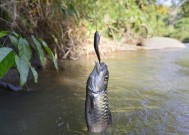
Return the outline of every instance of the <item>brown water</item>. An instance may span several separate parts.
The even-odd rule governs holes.
[[[178,134],[185,135],[189,134],[189,49],[171,49],[167,50],[141,51],[127,51],[111,54],[108,59],[103,59],[109,67],[110,76],[108,88],[109,90],[109,98],[110,108],[112,112],[113,120],[113,125],[106,134],[117,135],[169,135]],[[84,60],[67,62],[66,61],[64,70],[58,72],[52,71],[43,71],[40,76],[38,85],[29,84],[29,92],[22,92],[14,93],[0,90],[0,135],[76,135],[87,134],[84,113],[84,106],[86,81],[95,64],[93,60],[82,59]]]

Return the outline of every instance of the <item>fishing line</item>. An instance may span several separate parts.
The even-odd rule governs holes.
[[[95,52],[99,61],[99,64],[101,60],[100,57],[99,48],[100,40],[100,36],[97,30],[98,28],[98,21],[97,8],[97,0],[95,2],[95,21],[94,21],[96,24],[96,31],[94,35],[94,46]]]
[[[97,11],[97,0],[95,2],[95,18],[96,28],[96,32],[98,28],[98,20],[97,16],[98,18]]]

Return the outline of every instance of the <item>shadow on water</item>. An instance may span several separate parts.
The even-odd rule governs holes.
[[[112,127],[107,134],[121,135],[122,134],[128,134],[132,135],[137,134],[149,135],[154,134],[189,134],[189,81],[189,67],[188,63],[189,53],[189,49],[140,51],[127,52],[127,51],[111,54],[108,59],[103,59],[109,67],[110,77],[108,88],[109,90],[109,98],[110,108],[112,112],[113,119],[113,123]],[[41,72],[39,84],[29,84],[30,92],[24,92],[12,93],[0,90],[0,134],[13,135],[67,135],[76,135],[87,134],[84,113],[85,92],[86,82],[88,76],[92,70],[94,65],[94,60],[88,60],[84,58],[79,61],[69,61],[64,64],[64,70],[59,72],[51,71],[45,71]]]

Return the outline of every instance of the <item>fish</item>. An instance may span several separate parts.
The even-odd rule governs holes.
[[[104,131],[109,127],[112,125],[112,117],[111,112],[109,108],[108,95],[108,91],[107,86],[108,88],[109,73],[107,65],[103,62],[98,63],[97,61],[93,70],[89,76],[87,82],[86,91],[85,110],[85,114],[87,126],[89,132],[98,133],[100,133]]]
[[[101,60],[99,50],[98,48],[100,43],[100,36],[97,30],[94,35],[94,47],[97,57],[99,61],[100,64]]]

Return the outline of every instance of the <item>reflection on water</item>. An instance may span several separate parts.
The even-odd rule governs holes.
[[[133,135],[137,134],[148,135],[157,134],[161,135],[168,134],[189,134],[189,66],[188,62],[189,56],[189,49],[179,49],[177,50],[165,50],[122,52],[111,54],[108,59],[104,59],[109,68],[110,75],[109,86],[109,100],[113,118],[113,125],[108,134],[119,135],[126,134]],[[5,135],[76,135],[87,134],[84,113],[85,89],[87,79],[94,66],[94,61],[83,59],[84,60],[67,62],[64,64],[65,70],[59,72],[53,71],[43,71],[38,85],[29,84],[30,91],[26,92],[12,93],[0,90],[0,134]]]

